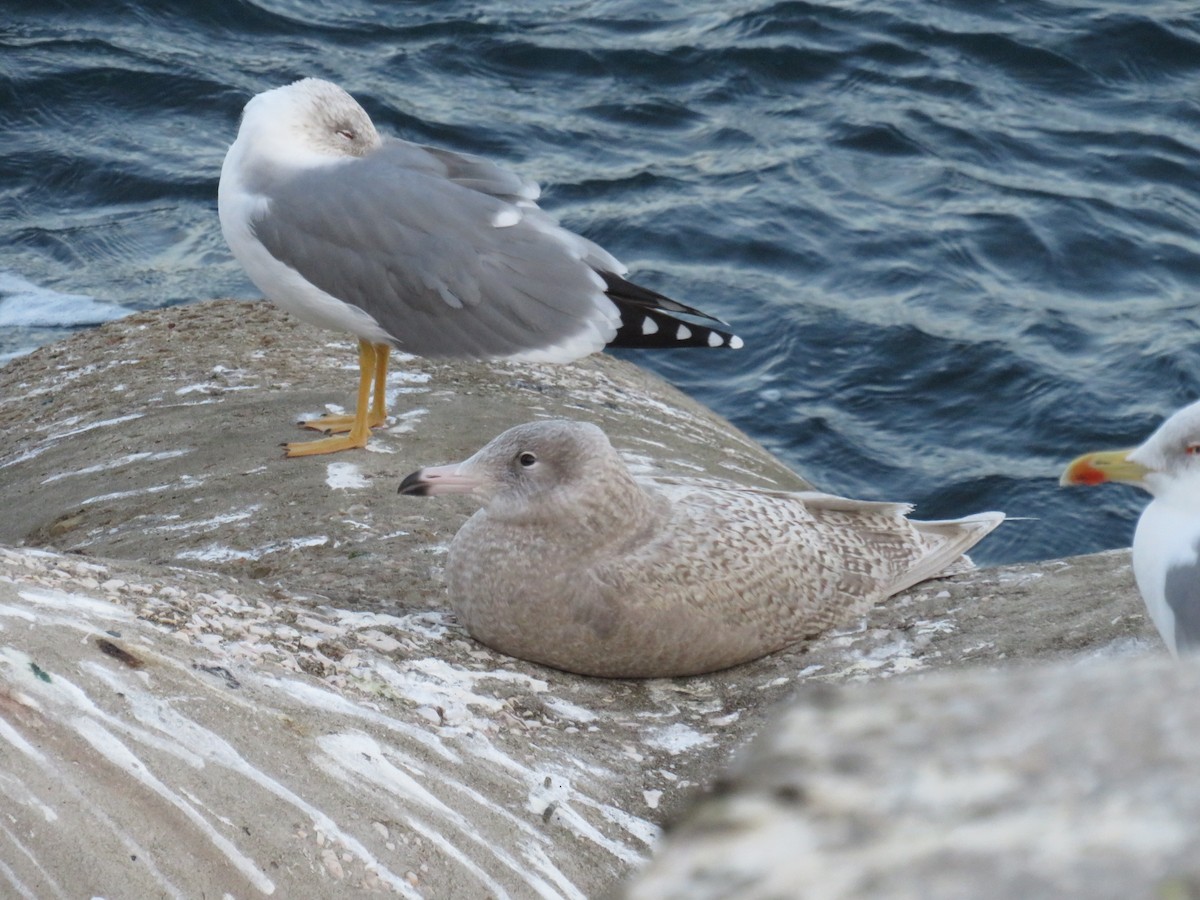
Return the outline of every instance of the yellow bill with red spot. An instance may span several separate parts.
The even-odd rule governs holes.
[[[1152,470],[1130,459],[1129,455],[1134,451],[1130,449],[1092,452],[1081,455],[1070,462],[1060,477],[1060,486],[1086,485],[1091,486],[1108,482],[1117,482],[1142,485],[1145,476]]]

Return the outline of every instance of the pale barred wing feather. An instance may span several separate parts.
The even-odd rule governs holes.
[[[941,552],[927,554],[910,571],[910,578],[906,583],[900,582],[894,593],[940,574],[957,574],[974,568],[965,552],[999,525],[1006,518],[1002,512],[985,512],[951,520],[906,520]],[[811,511],[866,513],[888,517],[907,517],[913,510],[912,504],[892,501],[870,501],[843,497],[816,491],[792,491],[747,487],[725,480],[705,477],[652,475],[639,479],[644,484],[670,496],[679,497],[696,490],[722,490],[773,498],[786,502],[801,502]]]
[[[615,307],[604,295],[603,282],[584,259],[604,250],[560,228],[526,199],[537,187],[487,161],[390,140],[373,154],[299,172],[272,185],[270,204],[251,222],[255,234],[271,254],[325,292],[370,314],[405,351],[428,357],[504,357],[541,353],[549,361],[573,359],[604,347],[621,323]]]
[[[602,577],[618,590],[632,590],[634,581],[653,580],[661,590],[680,589],[686,600],[719,615],[718,606],[733,604],[724,614],[758,622],[763,629],[779,632],[779,646],[845,621],[887,597],[941,573],[1002,520],[1002,514],[988,513],[953,521],[924,523],[906,519],[908,504],[857,500],[820,493],[702,487],[694,483],[706,479],[658,479],[660,492],[672,502],[672,520],[655,541],[631,550],[619,573],[616,566]],[[743,604],[728,598],[755,598]]]
[[[952,520],[931,521],[921,520],[910,520],[911,524],[921,533],[932,546],[929,553],[918,561],[909,571],[908,576],[897,583],[891,593],[898,593],[929,579],[970,571],[974,566],[966,552],[1005,520],[1003,512],[988,511]]]
[[[893,501],[870,501],[847,498],[814,490],[800,491],[745,486],[733,481],[712,477],[651,474],[638,478],[639,482],[672,497],[682,497],[697,491],[726,491],[736,494],[749,494],[807,504],[814,508],[839,509],[846,511],[873,511],[882,514],[906,515],[913,510],[911,504]]]

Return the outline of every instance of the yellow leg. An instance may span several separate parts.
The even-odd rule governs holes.
[[[374,396],[367,421],[368,427],[373,428],[382,426],[386,420],[386,383],[388,359],[391,347],[386,344],[369,344],[360,340],[360,378],[362,373],[362,357],[364,345],[374,350]],[[351,415],[334,414],[325,414],[315,419],[303,420],[299,423],[302,427],[320,431],[326,434],[339,434],[349,432],[357,421],[358,407]]]
[[[374,397],[370,416],[368,420],[370,427],[380,427],[386,420],[386,392],[387,370],[391,346],[387,344],[375,344]]]
[[[384,389],[386,384],[386,366],[390,349],[385,345],[375,345],[360,339],[359,346],[359,363],[360,377],[354,416],[324,417],[302,423],[307,427],[316,427],[326,431],[345,431],[349,433],[307,442],[293,442],[285,445],[287,457],[309,456],[365,447],[369,437],[370,429],[373,425],[382,424],[386,417]],[[317,423],[326,423],[331,419],[345,420],[346,428],[341,428],[339,424],[331,427]],[[374,406],[370,401],[373,382],[376,394]]]

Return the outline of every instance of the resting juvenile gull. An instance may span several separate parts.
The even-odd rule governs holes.
[[[717,670],[757,658],[861,614],[873,604],[943,571],[1004,519],[998,512],[942,522],[909,521],[905,504],[859,501],[813,492],[774,492],[706,481],[661,478],[647,488],[637,483],[598,426],[556,419],[511,428],[461,464],[414,471],[399,486],[404,494],[472,493],[484,503],[452,539],[446,570],[451,603],[474,638],[507,654],[582,674],[615,677],[681,676]]]
[[[536,205],[538,185],[484,159],[379,135],[364,109],[338,85],[310,78],[254,96],[245,107],[237,137],[224,160],[219,187],[219,212],[223,233],[235,257],[268,298],[298,318],[321,327],[351,332],[358,337],[360,378],[355,416],[321,416],[302,425],[340,436],[287,445],[289,457],[364,447],[372,428],[384,423],[386,369],[391,348],[427,357],[569,362],[611,345],[627,347],[741,347],[739,337],[679,315],[720,323],[718,319],[625,280],[626,267],[599,246],[565,229]]]
[[[1141,446],[1128,450],[1091,452],[1070,462],[1060,479],[1062,485],[1094,485],[1110,481],[1134,484],[1154,496],[1140,517],[1133,537],[1132,558],[1135,581],[1152,620],[1173,656],[1200,650],[1200,401],[1173,413]]]

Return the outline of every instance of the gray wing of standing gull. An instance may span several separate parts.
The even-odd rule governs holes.
[[[392,165],[444,178],[466,188],[495,197],[516,202],[521,200],[534,201],[540,196],[540,188],[536,183],[485,158],[431,146],[417,144],[393,138],[384,138],[383,151],[391,156]]]
[[[1200,650],[1200,545],[1193,549],[1197,555],[1188,563],[1171,567],[1167,572],[1164,585],[1165,599],[1174,616],[1174,640],[1177,653],[1183,654]]]
[[[368,312],[395,338],[400,349],[427,357],[503,357],[557,344],[589,328],[599,332],[598,345],[611,339],[620,321],[594,268],[624,272],[619,263],[595,244],[561,228],[532,203],[537,186],[483,159],[387,138],[378,150],[275,180],[269,191],[269,205],[251,222],[255,234],[271,254],[331,296]]]

